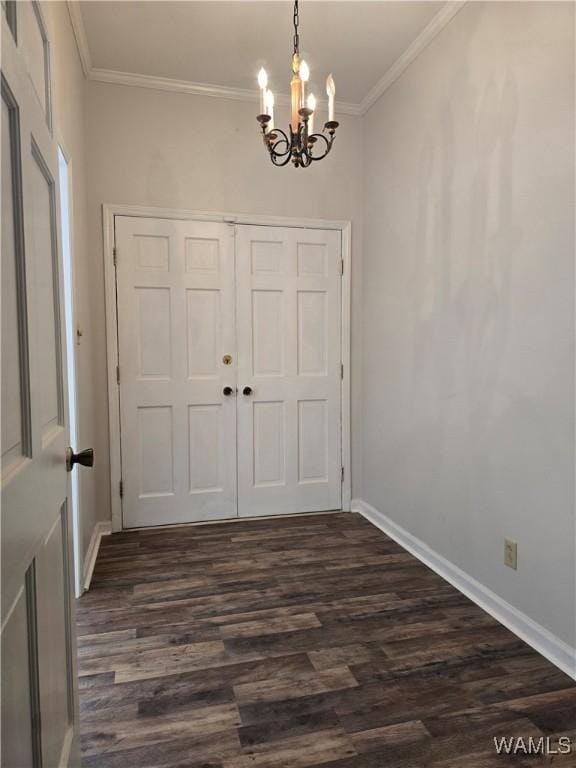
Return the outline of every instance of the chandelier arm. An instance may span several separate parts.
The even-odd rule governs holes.
[[[270,152],[275,154],[279,156],[283,156],[291,152],[291,143],[289,138],[283,130],[275,128],[271,133],[280,134],[280,138],[276,139],[272,141],[268,141],[268,147]],[[277,148],[282,145],[285,145],[286,147],[285,151],[281,151]]]
[[[317,134],[312,134],[317,140],[320,139],[326,144],[325,149],[322,154],[315,156],[310,154],[311,161],[317,161],[325,158],[330,151],[334,140],[334,136],[327,138],[324,134],[320,133],[315,133]]]
[[[280,155],[275,153],[271,151],[270,156],[271,161],[275,166],[280,167],[287,165],[290,161],[292,156],[291,153],[285,153]]]
[[[270,156],[271,161],[275,166],[280,167],[288,164],[292,155],[292,150],[291,143],[285,132],[280,129],[275,129],[270,133],[282,135],[279,139],[272,140],[265,138],[265,142]],[[278,148],[280,147],[286,147],[283,151]]]
[[[280,129],[274,129],[273,133],[282,135],[281,137],[273,141],[267,140],[267,146],[271,161],[275,166],[280,167],[287,165],[289,163],[292,156],[292,148],[290,140],[285,132]],[[278,147],[286,147],[283,151]]]

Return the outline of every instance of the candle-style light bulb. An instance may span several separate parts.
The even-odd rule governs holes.
[[[302,60],[300,64],[299,72],[300,78],[302,82],[301,93],[301,102],[302,106],[306,106],[306,93],[305,93],[310,74],[310,71],[306,61]]]
[[[263,68],[261,68],[258,74],[258,83],[260,90],[260,114],[266,114],[266,95],[268,80],[267,71]]]
[[[314,94],[310,93],[307,100],[307,105],[308,109],[312,110],[312,113],[309,118],[308,123],[308,135],[311,135],[314,131],[314,112],[316,108],[316,100]]]
[[[292,59],[292,68],[293,74],[290,85],[291,87],[291,126],[294,134],[298,133],[300,120],[299,111],[302,105],[301,96],[301,92],[302,84],[299,72],[301,64],[299,53],[294,53]]]
[[[272,90],[267,90],[266,97],[266,114],[270,115],[270,120],[267,125],[267,131],[274,131],[274,96]]]
[[[335,83],[332,75],[331,74],[327,77],[326,84],[326,91],[328,98],[328,121],[333,123],[334,119],[334,107],[335,87]]]

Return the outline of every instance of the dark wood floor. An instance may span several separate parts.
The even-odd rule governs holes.
[[[560,733],[576,739],[576,686],[570,679],[357,514],[336,514],[121,533],[103,538],[91,590],[79,600],[78,612],[83,767],[107,768],[248,768],[296,768],[321,765],[325,768],[488,768],[505,765],[566,767],[576,765],[576,750],[571,756],[507,758],[495,755],[493,736],[551,737],[552,747]]]

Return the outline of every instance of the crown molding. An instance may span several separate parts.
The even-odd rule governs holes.
[[[79,0],[67,0],[67,6],[69,15],[84,75],[88,80],[92,69],[92,65],[90,53],[82,15],[80,8],[80,4]]]
[[[85,79],[98,82],[151,89],[254,103],[258,101],[259,95],[256,89],[252,90],[208,84],[142,74],[125,72],[93,67],[80,7],[80,0],[66,0]],[[336,109],[341,114],[356,116],[364,115],[447,25],[466,4],[469,0],[449,0],[387,71],[360,103],[336,102]],[[278,106],[290,106],[290,97],[285,94],[279,94],[274,97]],[[322,109],[327,109],[327,101],[319,99],[318,106]]]
[[[231,100],[256,103],[260,99],[257,89],[250,90],[188,81],[134,73],[123,72],[99,68],[92,68],[87,76],[89,80],[97,82],[167,91],[195,95],[206,96]],[[343,102],[336,102],[336,110],[342,114],[360,116],[360,106],[356,104]],[[285,94],[279,94],[274,97],[277,106],[290,106],[290,97]],[[327,101],[318,99],[319,108],[327,108]]]
[[[468,0],[449,0],[422,31],[398,58],[360,103],[360,114],[365,114],[402,74],[406,69],[425,49],[439,33],[456,15],[464,6]]]

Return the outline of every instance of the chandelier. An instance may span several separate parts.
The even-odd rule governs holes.
[[[267,87],[268,79],[266,71],[262,68],[257,76],[260,90],[260,114],[256,117],[261,127],[264,143],[269,153],[272,163],[277,166],[285,166],[291,161],[296,168],[309,166],[312,162],[323,159],[331,150],[339,123],[334,118],[334,108],[335,86],[332,75],[327,76],[326,91],[328,98],[328,119],[325,123],[321,133],[314,133],[314,124],[316,108],[316,99],[312,93],[305,96],[310,73],[307,63],[300,58],[299,45],[299,15],[298,0],[295,0],[293,16],[294,34],[292,63],[291,96],[291,118],[288,134],[274,125],[274,95]]]

